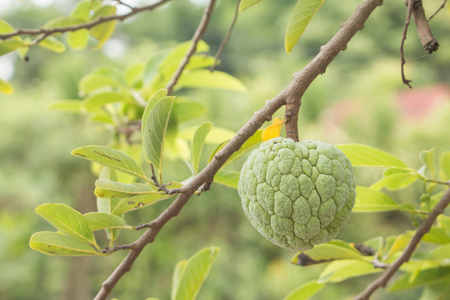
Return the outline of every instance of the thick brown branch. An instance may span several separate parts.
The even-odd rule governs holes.
[[[337,56],[339,52],[345,50],[348,43],[355,34],[364,27],[364,23],[376,7],[382,5],[383,1],[380,0],[376,1],[364,1],[358,5],[354,14],[343,24],[338,32],[326,45],[322,46],[319,53],[301,72],[294,74],[295,81],[297,82],[294,92],[290,94],[286,104],[286,135],[295,141],[299,141],[298,132],[298,114],[301,103],[302,96],[313,80],[320,74],[325,73],[327,67],[332,60]],[[366,8],[370,5],[370,9]]]
[[[224,38],[221,43],[215,57],[215,62],[213,66],[211,66],[210,71],[213,72],[217,65],[223,51],[228,41],[231,36],[232,31],[237,21],[237,20],[239,13],[239,8],[241,0],[237,0],[236,6],[233,19]]]
[[[66,26],[62,27],[46,28],[30,29],[18,29],[14,31],[7,33],[0,34],[0,40],[4,40],[16,36],[25,35],[34,36],[43,35],[45,39],[45,37],[58,33],[61,33],[75,31],[82,29],[89,29],[95,26],[105,22],[112,21],[116,20],[123,21],[141,12],[154,10],[154,9],[171,0],[162,0],[158,2],[151,5],[143,6],[138,8],[134,8],[128,13],[122,15],[118,15],[104,16],[88,22],[82,23],[75,25]]]
[[[407,0],[408,2],[408,6],[406,18],[403,31],[400,48],[401,62],[401,70],[402,82],[410,88],[413,88],[410,84],[411,80],[406,79],[404,70],[404,66],[406,62],[404,55],[404,44],[407,37],[407,33],[410,22],[413,4],[413,0]]]
[[[418,0],[409,0],[414,2],[412,10],[412,14],[418,33],[419,37],[424,48],[428,54],[438,50],[439,44],[433,35],[429,26],[428,20],[427,20],[421,0],[417,1]]]
[[[358,295],[353,299],[358,300],[365,300],[369,298],[378,288],[386,286],[388,282],[397,271],[400,267],[400,266],[409,261],[414,251],[420,242],[423,236],[428,232],[438,216],[443,213],[443,212],[450,202],[450,189],[448,189],[444,195],[434,208],[433,210],[421,225],[418,229],[408,245],[402,255],[396,259],[379,278],[370,284],[368,286],[361,294]]]
[[[103,284],[101,289],[95,299],[98,300],[106,298],[123,275],[130,270],[133,264],[143,249],[148,243],[152,243],[161,229],[169,220],[178,215],[181,210],[193,194],[205,183],[212,182],[215,175],[230,156],[242,146],[244,142],[254,134],[263,124],[266,120],[268,116],[272,116],[277,110],[288,102],[299,98],[314,79],[319,75],[325,72],[326,67],[330,64],[339,52],[345,48],[352,37],[363,27],[364,23],[377,6],[382,5],[383,0],[364,0],[358,7],[354,13],[347,22],[343,25],[339,31],[321,51],[303,70],[295,74],[293,80],[287,87],[271,100],[267,101],[265,105],[251,117],[251,118],[225,146],[217,153],[212,161],[188,184],[184,186],[184,190],[170,206],[153,221],[146,225],[149,229],[133,244],[134,246],[122,262]]]
[[[171,94],[172,90],[176,84],[182,73],[185,68],[189,62],[190,59],[195,53],[198,43],[205,32],[207,28],[211,18],[214,8],[216,0],[210,0],[209,4],[205,9],[200,23],[192,38],[190,46],[175,72],[170,80],[166,86],[168,96]]]

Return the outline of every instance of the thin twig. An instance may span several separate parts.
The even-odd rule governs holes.
[[[0,34],[0,40],[4,40],[15,36],[26,35],[33,36],[37,36],[42,34],[46,37],[57,33],[61,33],[75,31],[82,29],[89,29],[97,25],[110,21],[118,20],[123,21],[141,12],[146,11],[150,11],[162,5],[171,0],[162,0],[156,3],[132,9],[130,12],[122,15],[117,15],[105,16],[99,17],[94,20],[87,22],[74,25],[59,27],[49,28],[27,29],[18,29],[14,31]]]
[[[448,0],[444,0],[440,7],[428,18],[428,21],[430,21],[433,17],[437,15],[441,9],[443,9],[447,1]]]
[[[173,183],[164,184],[160,183],[157,178],[154,168],[153,164],[150,164],[152,174],[151,178],[158,189],[158,191],[162,191],[170,195],[182,193],[183,189],[182,187],[180,188],[168,189],[167,186]]]
[[[404,66],[406,62],[404,55],[404,44],[407,37],[407,33],[410,22],[413,4],[414,0],[406,0],[408,1],[408,5],[406,18],[403,31],[400,48],[401,62],[401,70],[402,82],[408,86],[409,88],[413,88],[410,84],[411,80],[406,79],[404,70]]]
[[[120,0],[113,0],[115,1],[119,4],[120,4],[132,10],[136,9],[136,8]]]
[[[211,66],[210,71],[213,72],[216,67],[218,63],[222,53],[228,41],[231,36],[232,31],[237,21],[237,20],[239,13],[239,7],[241,0],[237,0],[236,6],[233,19],[232,22],[229,27],[226,35],[222,41],[217,52],[215,57],[215,61],[213,66]]]
[[[450,201],[450,189],[448,189],[441,199],[436,205],[433,210],[417,230],[413,237],[401,256],[397,258],[379,278],[370,284],[368,286],[365,290],[354,298],[356,300],[365,300],[369,298],[378,288],[386,286],[388,282],[401,266],[405,263],[409,261],[413,253],[420,242],[423,236],[428,232],[438,216],[444,212],[445,208],[449,205]]]
[[[361,29],[368,18],[375,9],[383,4],[383,0],[363,0],[352,15],[329,42],[329,46],[324,48],[304,69],[294,75],[293,81],[282,91],[276,96],[270,100],[266,101],[264,106],[252,116],[249,120],[227,144],[218,152],[210,163],[188,184],[183,187],[184,189],[174,202],[154,220],[149,223],[150,228],[134,243],[135,245],[121,263],[103,284],[95,299],[98,300],[106,299],[114,287],[126,272],[130,271],[132,266],[146,245],[153,242],[155,238],[165,224],[174,217],[176,217],[195,192],[206,182],[212,182],[214,176],[233,153],[239,150],[243,143],[251,137],[264,123],[269,115],[270,117],[289,100],[298,95],[303,93],[312,82],[316,78],[325,71],[327,66],[332,62],[339,52],[343,50],[359,29]]]
[[[185,55],[178,66],[177,70],[174,73],[172,77],[166,86],[167,94],[170,95],[173,89],[185,68],[189,62],[190,58],[194,55],[197,47],[197,45],[204,33],[205,33],[209,23],[215,6],[216,0],[210,0],[209,4],[205,8],[202,18],[199,25],[196,30],[191,40],[191,44]]]
[[[134,243],[130,244],[120,245],[116,245],[112,248],[107,247],[101,252],[105,254],[115,252],[121,250],[128,250],[133,248],[134,247]]]

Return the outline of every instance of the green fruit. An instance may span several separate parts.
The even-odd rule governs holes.
[[[242,168],[238,186],[238,191],[241,198],[244,211],[253,226],[267,239],[278,246],[290,249],[301,250],[311,249],[314,245],[327,242],[333,239],[348,218],[354,205],[356,194],[356,183],[353,175],[351,163],[344,153],[332,145],[322,142],[307,140],[300,142],[296,142],[288,138],[278,137],[263,143],[259,148],[252,152]]]

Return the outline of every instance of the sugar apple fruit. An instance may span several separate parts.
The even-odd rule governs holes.
[[[253,151],[242,167],[238,188],[245,214],[257,231],[270,241],[281,247],[298,250],[307,250],[318,244],[327,242],[334,238],[349,216],[354,205],[356,194],[355,188],[356,184],[350,161],[342,151],[332,145],[318,141],[306,140],[297,143],[288,138],[278,137],[262,143],[259,148]]]

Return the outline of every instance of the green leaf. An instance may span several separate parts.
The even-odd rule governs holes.
[[[151,108],[152,101],[150,100],[144,112],[142,122],[142,138],[144,158],[158,170],[160,182],[163,174],[161,173],[164,144],[164,141],[171,111],[174,101],[174,97],[165,97],[160,100]]]
[[[187,98],[183,97],[177,97],[174,103],[172,111],[172,116],[179,122],[190,121],[188,120],[196,119],[206,114],[207,110],[204,104],[196,101],[193,101]]]
[[[419,156],[421,160],[428,169],[430,172],[433,178],[436,178],[435,156],[435,148],[432,148],[432,149],[425,151],[420,152]]]
[[[79,100],[73,100],[67,99],[69,100],[62,100],[52,103],[47,106],[48,109],[54,110],[58,110],[70,112],[81,113],[83,110],[83,102]]]
[[[83,22],[83,20],[77,18],[66,16],[59,16],[61,17],[57,17],[47,22],[43,27],[47,29],[59,27],[65,27],[67,26],[76,25]]]
[[[411,231],[406,232],[406,233],[398,235],[395,239],[388,253],[387,252],[387,257],[389,257],[396,253],[400,251],[403,251],[408,245],[411,240],[411,239],[415,232]]]
[[[242,0],[239,5],[239,11],[242,11],[258,3],[264,1],[262,0]]]
[[[75,149],[71,153],[72,155],[81,157],[118,170],[138,177],[148,181],[148,180],[145,176],[143,171],[136,161],[129,156],[122,152],[115,149],[103,146],[90,145],[92,146],[86,146]]]
[[[174,273],[171,300],[194,300],[196,297],[203,283],[207,276],[219,250],[217,247],[209,247],[201,250],[194,255],[188,260],[179,262]]]
[[[98,89],[105,88],[105,87],[112,88],[120,88],[125,86],[122,82],[110,75],[101,74],[97,73],[91,73],[84,76],[80,81],[78,85],[79,92],[83,94],[88,94]]]
[[[145,207],[149,205],[154,204],[160,201],[167,199],[175,195],[161,194],[142,194],[144,195],[139,195],[132,197],[124,198],[120,200],[120,201],[114,209],[112,213],[117,215],[122,214],[127,212]],[[179,188],[183,185],[177,182],[172,182],[172,184],[165,186],[169,189]]]
[[[391,198],[385,194],[369,188],[361,186],[356,186],[356,198],[355,205],[352,212],[369,212],[386,211],[399,209],[401,207]]]
[[[159,71],[163,70],[170,67],[174,65],[178,66],[182,59],[185,55],[188,49],[190,48],[192,41],[187,41],[178,45],[172,49],[171,49],[169,53],[165,55],[164,59],[159,65]],[[207,43],[202,40],[200,40],[197,45],[196,48],[196,53],[200,53],[209,51],[209,47]]]
[[[121,102],[125,102],[130,100],[131,98],[128,92],[111,91],[107,91],[105,92],[97,92],[86,98],[85,97],[84,103],[84,107],[88,110],[92,110],[100,106],[102,106],[110,103]]]
[[[189,70],[209,67],[215,65],[215,58],[211,56],[204,55],[203,53],[199,55],[193,55],[190,59],[188,63],[183,70]],[[165,79],[168,80],[172,77],[179,65],[183,57],[178,58],[180,59],[175,59],[160,67],[160,72]]]
[[[66,49],[65,44],[60,41],[54,37],[53,36],[49,36],[40,42],[38,45],[39,46],[46,49],[57,53],[61,53],[65,51]]]
[[[55,232],[49,232],[46,231],[34,233],[31,237],[29,244],[30,248],[31,248],[47,255],[62,256],[77,256],[98,255],[102,255],[102,254],[94,250],[94,248],[85,241],[69,236]]]
[[[80,19],[84,21],[88,21],[90,12],[92,10],[94,5],[93,1],[89,0],[85,0],[85,1],[78,2],[71,12],[69,16]]]
[[[134,87],[135,84],[142,79],[143,74],[144,70],[144,64],[142,63],[135,63],[130,66],[125,70],[124,75],[126,82],[129,87]]]
[[[13,32],[14,30],[14,29],[9,23],[2,19],[0,19],[0,33],[6,33]]]
[[[419,177],[415,173],[409,172],[400,172],[384,177],[372,185],[370,188],[375,190],[379,190],[384,187],[386,187],[390,190],[395,190],[403,188],[411,184],[416,181]]]
[[[100,212],[91,212],[83,215],[87,221],[89,226],[92,231],[94,231],[112,228],[126,228],[131,229],[131,226],[127,226],[125,221],[123,218],[116,215]]]
[[[213,127],[207,137],[205,141],[205,143],[210,144],[218,144],[230,139],[235,136],[235,132],[232,131],[224,128],[217,127]],[[193,127],[189,127],[181,130],[179,132],[180,137],[187,140],[191,140],[195,132],[196,128],[194,125]]]
[[[344,144],[335,146],[343,152],[347,156],[354,167],[360,166],[383,167],[388,167],[407,168],[406,164],[394,156],[383,151],[375,148],[364,145],[356,144]]]
[[[450,280],[449,280],[445,278],[441,280],[427,285],[424,289],[421,298],[418,300],[446,300],[450,294]]]
[[[95,195],[102,198],[122,198],[131,197],[139,195],[156,194],[164,194],[164,192],[158,191],[152,186],[148,184],[134,183],[128,184],[114,181],[106,179],[99,179],[94,183],[96,184]]]
[[[217,153],[218,152],[231,140],[227,139],[229,140],[226,140],[216,146],[210,154],[209,156],[208,163],[209,164],[213,159]]]
[[[84,49],[87,45],[89,40],[89,30],[85,29],[81,29],[76,31],[70,32],[67,33],[66,41],[69,46],[73,49],[76,50],[80,50]]]
[[[439,246],[431,251],[427,256],[426,259],[433,260],[441,260],[450,258],[450,243],[446,244]]]
[[[443,180],[450,180],[450,152],[446,152],[442,154],[439,161],[440,173],[440,178]]]
[[[212,126],[211,122],[207,121],[200,125],[194,134],[193,138],[191,142],[192,163],[195,173],[199,172],[198,171],[199,164],[201,155],[206,137],[210,131],[212,127]]]
[[[413,278],[411,278],[411,274],[407,273],[401,276],[395,283],[390,286],[389,291],[397,291],[411,288],[415,288],[423,285],[432,283],[440,280],[444,278],[450,281],[450,267],[441,267],[437,268],[431,268],[422,270]]]
[[[319,283],[315,280],[313,280],[303,284],[299,287],[286,296],[283,300],[307,300],[317,293],[325,287],[325,283]]]
[[[97,205],[97,211],[103,213],[112,214],[114,209],[120,201],[120,199],[114,198],[105,198],[97,197],[96,201]],[[115,170],[108,167],[102,167],[99,175],[99,179],[101,179],[117,181],[117,174]],[[105,230],[111,246],[113,245],[115,240],[117,239],[121,229],[107,229]]]
[[[1,79],[0,80],[0,92],[7,94],[12,94],[14,91],[14,89],[12,85],[8,82]]]
[[[238,188],[238,184],[240,173],[240,172],[220,169],[214,177],[214,181],[220,184],[236,189]]]
[[[291,262],[297,265],[306,266],[315,264],[324,263],[336,260],[351,259],[362,259],[362,255],[354,248],[353,248],[348,244],[342,241],[334,240],[328,243],[316,245],[313,249],[305,251],[299,251],[292,257]]]
[[[102,23],[90,29],[90,34],[98,40],[98,45],[97,43],[96,49],[101,48],[104,43],[110,38],[115,28],[116,20]],[[91,19],[92,21],[100,17],[110,16],[116,14],[116,7],[111,5],[105,5],[99,8]]]
[[[87,222],[81,213],[68,206],[63,204],[53,203],[48,203],[40,205],[36,209],[36,213],[50,223],[59,230],[67,234],[78,238],[83,239],[94,245],[96,245],[95,237],[89,227]]]
[[[450,235],[447,230],[446,230],[442,228],[432,227],[428,233],[423,236],[422,241],[427,242],[438,244],[445,244],[450,243]]]
[[[285,38],[285,48],[287,53],[290,53],[311,20],[321,7],[325,0],[299,0],[296,5],[291,15],[287,26]]]
[[[244,142],[244,143],[239,150],[232,154],[225,163],[224,163],[222,167],[223,167],[231,163],[236,160],[250,150],[256,145],[262,141],[262,131],[264,130],[257,130],[248,140]]]
[[[384,270],[379,268],[375,268],[371,263],[361,260],[337,260],[339,261],[334,261],[327,265],[327,266],[321,274],[319,278],[318,283],[334,282],[333,283],[344,281],[349,278],[357,277],[369,274],[383,272]]]
[[[246,88],[243,83],[236,78],[226,73],[218,71],[211,72],[208,70],[185,70],[180,77],[174,89],[189,88],[202,88],[219,89],[223,89],[235,91],[240,92],[246,92]]]
[[[11,52],[16,50],[28,44],[23,41],[14,39],[7,39],[9,40],[1,41],[0,42],[0,56]]]

